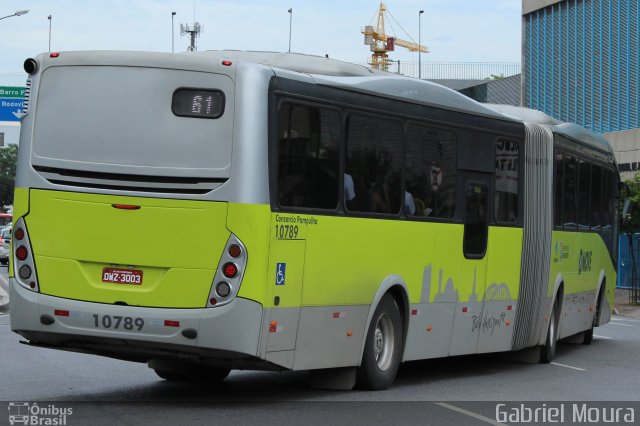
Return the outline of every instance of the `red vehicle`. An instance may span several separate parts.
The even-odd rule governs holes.
[[[12,222],[12,214],[8,213],[0,213],[0,227],[6,226],[7,225]]]

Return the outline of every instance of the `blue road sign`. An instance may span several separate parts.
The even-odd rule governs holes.
[[[0,98],[0,122],[19,122],[21,118],[21,114],[23,107],[23,98]]]

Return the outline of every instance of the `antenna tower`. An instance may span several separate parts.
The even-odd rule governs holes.
[[[189,24],[180,24],[180,30],[181,36],[188,34],[190,38],[190,44],[187,51],[196,51],[197,49],[196,42],[196,38],[198,38],[200,34],[203,29],[199,22],[194,22],[192,27],[189,26]]]

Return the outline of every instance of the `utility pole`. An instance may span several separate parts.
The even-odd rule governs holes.
[[[51,51],[51,35],[52,19],[52,15],[50,15],[48,16],[49,24],[49,54]]]
[[[172,32],[171,36],[172,42],[172,53],[176,52],[175,51],[174,44],[174,32],[175,34],[174,25],[174,18],[176,14],[176,13],[174,10],[171,15],[173,17],[171,18]]]
[[[288,51],[290,54],[291,50],[291,39],[292,23],[292,19],[293,9],[289,7],[288,12],[290,15],[289,35],[289,47]]]
[[[419,39],[418,43],[419,47],[418,51],[419,55],[419,79],[421,79],[421,48],[420,50],[421,42],[421,16],[424,12],[424,10],[419,10]]]

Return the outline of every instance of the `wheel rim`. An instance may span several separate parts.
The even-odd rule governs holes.
[[[388,314],[384,313],[378,319],[376,325],[374,337],[374,352],[377,365],[380,370],[385,371],[389,368],[392,362],[395,340],[393,325],[391,318]]]

